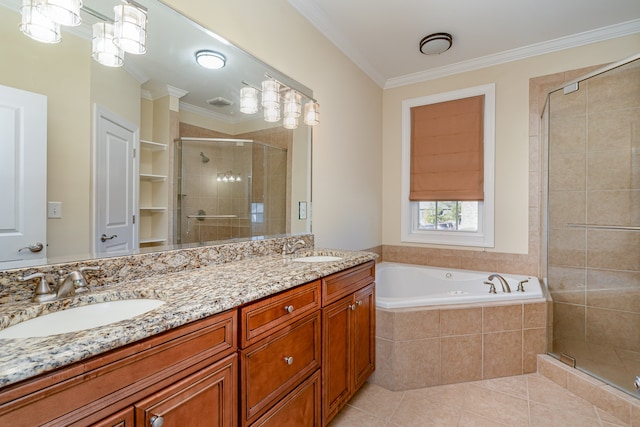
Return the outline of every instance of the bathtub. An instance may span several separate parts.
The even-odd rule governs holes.
[[[543,297],[542,288],[537,278],[527,276],[507,274],[501,274],[507,281],[511,289],[511,293],[502,292],[502,287],[498,279],[493,280],[497,293],[489,293],[489,286],[484,284],[491,272],[483,272],[429,267],[407,264],[387,262],[381,262],[376,265],[376,307],[387,309],[455,304],[487,303],[539,298]],[[517,292],[518,282],[528,280],[524,285],[525,292]]]

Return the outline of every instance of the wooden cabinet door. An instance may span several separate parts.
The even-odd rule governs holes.
[[[375,306],[374,285],[373,283],[355,293],[355,297],[354,326],[353,330],[354,338],[354,392],[362,386],[366,380],[375,369]]]
[[[96,423],[91,426],[93,427],[134,427],[134,407],[133,406],[124,409]]]
[[[237,355],[234,353],[226,358],[162,390],[135,404],[136,427],[148,427],[154,415],[163,418],[165,427],[179,426],[200,427],[211,427],[216,426],[235,427],[237,423]]]
[[[333,418],[350,396],[351,389],[352,363],[352,335],[353,297],[349,295],[323,309],[323,363],[322,368],[323,412],[323,425],[327,424],[329,420]]]

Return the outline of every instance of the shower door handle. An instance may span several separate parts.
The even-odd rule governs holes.
[[[18,252],[20,252],[26,249],[33,253],[40,252],[44,247],[44,246],[41,242],[37,242],[35,243],[28,245],[30,246],[24,247],[19,249]]]

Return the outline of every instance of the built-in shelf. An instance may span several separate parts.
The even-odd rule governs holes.
[[[166,175],[146,174],[141,173],[139,176],[141,181],[156,182],[160,182],[168,180]]]
[[[142,244],[161,243],[166,243],[167,241],[167,239],[162,237],[159,237],[155,238],[149,238],[141,239],[139,243]]]
[[[140,140],[140,145],[141,149],[143,149],[151,151],[163,151],[167,149],[167,144],[150,141],[142,140]]]

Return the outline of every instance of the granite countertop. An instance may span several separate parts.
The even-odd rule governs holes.
[[[94,289],[89,292],[51,303],[39,304],[27,302],[0,304],[0,326],[5,327],[33,317],[66,308],[100,302],[137,298],[152,298],[164,300],[165,304],[145,314],[109,325],[82,331],[37,338],[17,339],[0,339],[0,387],[8,385],[99,354],[197,320],[240,306],[244,304],[317,279],[376,258],[375,254],[367,252],[327,250],[300,253],[298,256],[321,254],[343,257],[338,261],[312,263],[296,262],[291,255],[267,255],[188,271],[158,275]]]

